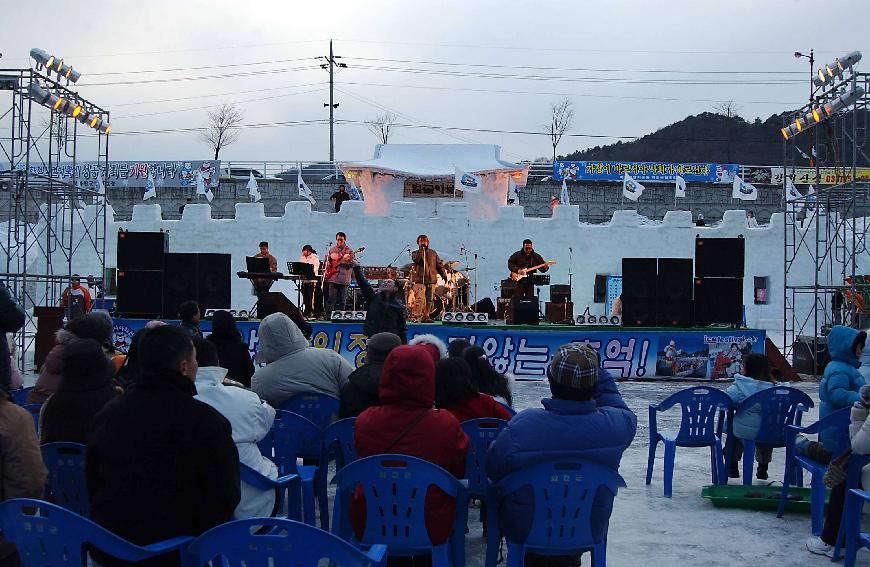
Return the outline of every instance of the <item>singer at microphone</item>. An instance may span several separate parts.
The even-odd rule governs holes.
[[[433,306],[432,302],[438,273],[447,280],[448,275],[436,251],[429,248],[429,238],[424,234],[420,234],[416,241],[419,248],[411,253],[412,262],[416,265],[413,281],[416,301],[414,306],[409,306],[412,314],[412,320],[426,323],[432,322],[431,315]]]

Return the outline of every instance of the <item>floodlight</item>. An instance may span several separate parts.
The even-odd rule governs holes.
[[[78,117],[82,110],[82,107],[80,103],[71,101],[68,105],[66,109],[66,113],[70,116],[74,118]]]
[[[357,320],[364,320],[366,315],[366,313],[362,311],[356,311],[358,312],[354,312],[354,318]]]
[[[830,83],[836,79],[841,78],[846,69],[851,68],[861,60],[862,56],[861,52],[857,51],[853,51],[845,56],[838,58],[833,62],[825,65],[817,71],[817,76],[812,79],[815,86],[820,87]]]
[[[95,114],[94,114],[91,118],[88,124],[88,126],[94,129],[99,129],[102,125],[102,119],[99,115]]]
[[[484,313],[479,313],[477,316],[478,323],[479,322],[483,322],[487,321],[488,317],[488,315]]]
[[[448,312],[443,315],[442,320],[447,322],[451,322],[453,319],[453,314]]]
[[[62,97],[58,97],[52,106],[53,110],[61,112],[65,111],[66,108],[69,102],[68,100]]]
[[[52,57],[42,49],[34,48],[30,50],[30,56],[36,61],[38,66],[43,67],[48,67],[51,65],[50,61],[54,62]]]
[[[64,64],[62,60],[57,70],[58,76],[62,76],[72,83],[76,83],[81,76],[80,72],[76,70],[70,65]]]
[[[43,88],[35,81],[30,83],[30,87],[29,87],[31,98],[40,104],[44,104],[48,100],[50,96],[50,92]]]

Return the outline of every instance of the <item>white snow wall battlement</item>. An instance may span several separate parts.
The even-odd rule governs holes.
[[[495,220],[470,219],[466,203],[443,203],[438,217],[418,218],[414,202],[392,202],[389,216],[365,215],[362,202],[345,201],[339,214],[313,212],[306,201],[290,201],[282,217],[266,217],[261,203],[236,203],[234,219],[212,219],[209,204],[187,204],[181,220],[162,220],[160,205],[136,205],[130,222],[115,222],[113,211],[108,207],[107,267],[115,266],[117,231],[168,231],[170,252],[201,252],[232,254],[232,308],[249,309],[254,301],[248,281],[237,278],[234,273],[245,269],[245,256],[256,254],[260,240],[267,241],[283,272],[287,261],[296,261],[304,244],[311,244],[323,258],[337,231],[346,232],[351,248],[367,247],[359,261],[364,265],[388,265],[408,243],[414,247],[417,234],[428,234],[432,246],[444,259],[458,259],[460,245],[478,256],[478,299],[497,296],[498,281],[508,276],[507,257],[521,247],[523,238],[532,238],[536,250],[545,258],[559,262],[549,270],[552,284],[567,284],[572,272],[575,316],[589,304],[594,314],[603,314],[603,304],[592,303],[595,274],[620,274],[622,257],[660,257],[693,258],[695,236],[734,237],[741,235],[746,239],[746,268],[744,290],[748,325],[778,331],[782,329],[783,243],[783,215],[774,214],[769,225],[748,230],[744,211],[727,211],[720,223],[710,227],[695,227],[689,211],[669,211],[661,223],[652,224],[632,210],[617,210],[608,224],[580,224],[577,205],[558,206],[552,218],[524,218],[522,207],[500,207]],[[753,305],[753,276],[769,277],[768,305]],[[98,273],[95,258],[83,251],[74,257],[74,270],[81,274]],[[410,261],[406,251],[392,265],[401,266]],[[86,220],[94,216],[96,207],[89,206],[83,215]],[[541,300],[549,299],[548,289],[542,288]]]

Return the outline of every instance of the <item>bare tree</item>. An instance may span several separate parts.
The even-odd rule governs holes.
[[[367,128],[378,137],[382,144],[389,144],[389,139],[395,128],[397,116],[388,111],[386,113],[377,115],[375,119],[366,123]]]
[[[728,100],[713,105],[713,108],[716,113],[730,118],[737,116],[737,113],[742,107],[738,105],[732,100]]]
[[[243,112],[234,105],[229,103],[224,103],[208,112],[209,123],[205,130],[201,133],[201,139],[210,145],[214,150],[214,160],[219,159],[219,153],[222,148],[236,142],[240,136],[239,126],[244,118]]]
[[[573,123],[574,115],[573,105],[567,97],[558,103],[551,104],[551,116],[550,123],[545,126],[545,132],[549,135],[553,149],[553,161],[556,161],[556,149],[565,132],[570,129]]]

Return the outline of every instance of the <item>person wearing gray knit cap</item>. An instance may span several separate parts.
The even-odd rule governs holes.
[[[378,391],[381,372],[387,355],[402,342],[396,334],[388,332],[380,332],[367,339],[367,345],[365,363],[351,373],[348,377],[348,383],[341,389],[339,418],[355,417],[369,407],[380,404]]]

